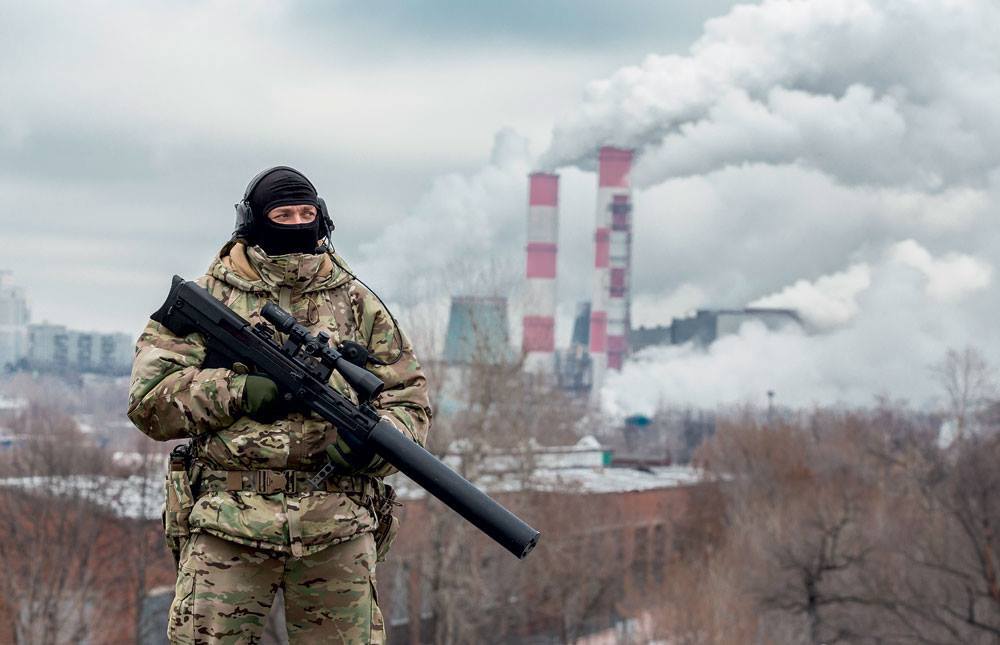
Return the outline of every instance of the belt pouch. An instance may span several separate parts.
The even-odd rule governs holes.
[[[168,543],[172,540],[179,540],[188,537],[190,533],[188,521],[194,505],[194,499],[189,475],[183,464],[171,462],[170,469],[167,474],[166,480],[165,531]]]

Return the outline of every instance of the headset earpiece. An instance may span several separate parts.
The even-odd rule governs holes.
[[[335,229],[335,225],[329,213],[325,200],[318,197],[317,200],[319,208],[319,212],[318,215],[320,219],[319,230],[320,236],[324,238],[328,237]]]
[[[252,228],[252,214],[247,200],[235,203],[236,219],[234,230],[234,237],[241,237],[245,238],[249,236]]]

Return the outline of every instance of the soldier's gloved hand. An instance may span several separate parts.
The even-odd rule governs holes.
[[[259,422],[269,423],[283,416],[284,410],[283,402],[276,385],[270,378],[254,375],[247,375],[245,385],[242,405],[244,413]]]
[[[378,456],[367,451],[363,454],[359,451],[352,450],[347,441],[338,434],[337,440],[327,446],[326,451],[331,461],[340,469],[350,472],[369,470],[381,464],[383,460]]]

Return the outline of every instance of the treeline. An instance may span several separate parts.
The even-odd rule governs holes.
[[[963,419],[916,414],[886,403],[871,411],[814,411],[763,423],[750,413],[719,422],[716,434],[697,453],[701,464],[722,483],[718,499],[708,499],[675,527],[675,558],[656,630],[673,643],[997,643],[1000,639],[1000,439],[997,404],[965,408]]]

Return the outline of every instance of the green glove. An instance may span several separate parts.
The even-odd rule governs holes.
[[[371,470],[382,463],[381,458],[377,455],[372,455],[372,458],[366,463],[357,463],[365,461],[364,456],[354,453],[344,439],[338,435],[337,440],[333,443],[327,446],[326,451],[332,463],[340,469],[351,472]]]
[[[257,421],[267,423],[272,422],[281,416],[283,411],[282,401],[275,383],[270,378],[254,375],[247,375],[243,397],[243,410],[245,414]]]

